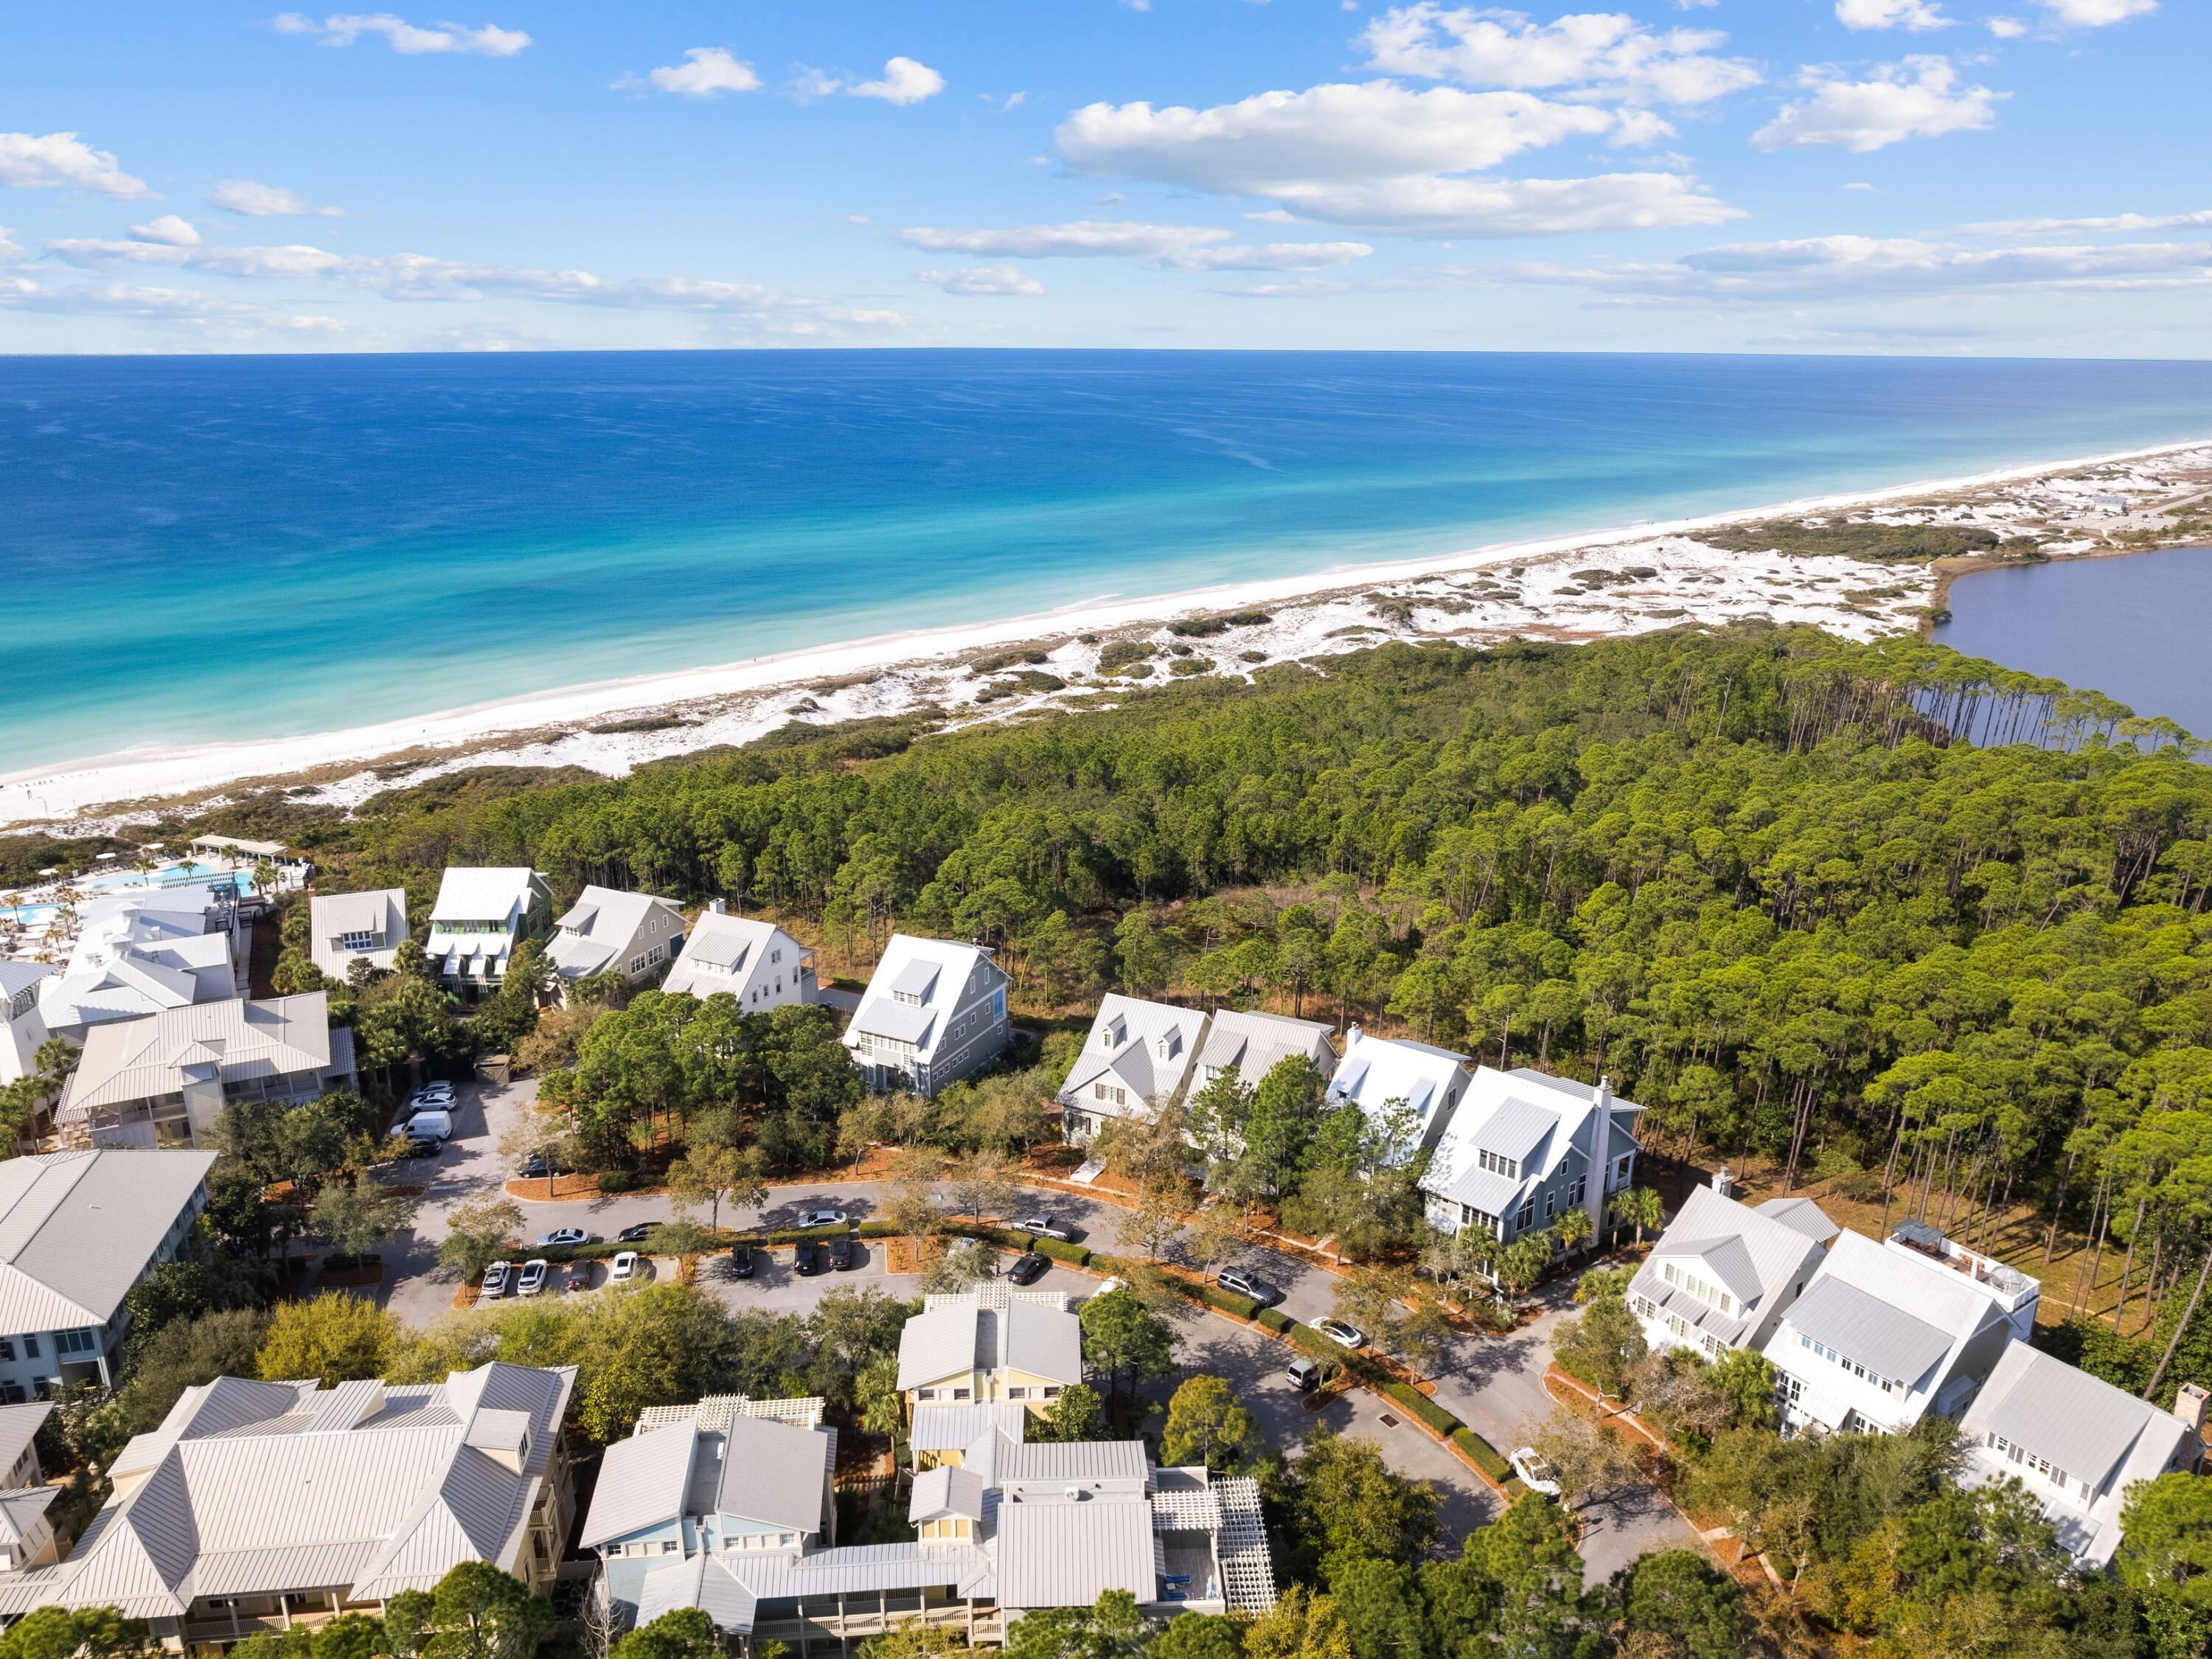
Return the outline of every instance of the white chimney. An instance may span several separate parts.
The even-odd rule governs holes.
[[[1611,1119],[1613,1096],[1608,1079],[1602,1075],[1597,1083],[1594,1123],[1590,1138],[1593,1166],[1584,1197],[1592,1226],[1592,1247],[1602,1248],[1605,1242],[1606,1208],[1612,1161],[1611,1145]]]
[[[726,914],[726,902],[721,898],[718,897],[710,900],[708,908],[711,913],[718,915]]]
[[[1355,1020],[1348,1027],[1345,1034],[1344,1042],[1345,1051],[1348,1053],[1351,1047],[1359,1042],[1363,1035],[1362,1025]]]
[[[1727,1166],[1723,1164],[1713,1176],[1711,1184],[1713,1190],[1721,1197],[1733,1197],[1734,1180]]]
[[[2208,1389],[2202,1384],[2192,1382],[2183,1385],[2178,1391],[2172,1411],[2178,1419],[2201,1437],[2207,1413]]]

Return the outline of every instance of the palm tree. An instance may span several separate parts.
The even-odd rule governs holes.
[[[1567,1211],[1558,1218],[1552,1230],[1564,1249],[1575,1251],[1594,1235],[1595,1228],[1587,1212],[1580,1207]]]
[[[1664,1205],[1655,1188],[1638,1186],[1617,1194],[1611,1201],[1615,1224],[1624,1221],[1632,1223],[1636,1229],[1636,1243],[1641,1246],[1647,1226],[1656,1230],[1664,1223]]]

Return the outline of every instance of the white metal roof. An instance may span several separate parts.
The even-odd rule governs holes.
[[[184,1210],[195,1201],[216,1158],[213,1152],[180,1149],[100,1150],[20,1157],[0,1162],[0,1334],[19,1334],[103,1325],[114,1315]]]
[[[1296,1056],[1309,1059],[1325,1076],[1333,1070],[1336,1059],[1328,1042],[1331,1029],[1324,1024],[1252,1011],[1219,1010],[1212,1015],[1200,1052],[1199,1063],[1211,1072],[1235,1066],[1243,1081],[1254,1086],[1280,1060]]]
[[[783,930],[767,921],[711,912],[696,917],[683,949],[662,988],[669,994],[685,993],[702,999],[726,992],[745,1002],[751,989],[763,979],[793,974],[808,949]],[[780,951],[782,960],[770,961]]]
[[[1105,1079],[1131,1093],[1133,1105],[1158,1105],[1171,1100],[1189,1076],[1208,1022],[1204,1012],[1110,993],[1103,1000],[1084,1044],[1058,1097],[1061,1103],[1099,1108],[1091,1091],[1093,1084]]]
[[[1091,1606],[1106,1589],[1127,1590],[1141,1603],[1157,1600],[1158,1586],[1151,1505],[1142,1496],[1102,1496],[1091,1498],[1034,1498],[1000,1504],[995,1547],[999,1601],[1009,1610]]]
[[[694,1422],[686,1420],[640,1431],[606,1447],[589,1510],[578,1535],[579,1545],[592,1549],[684,1516],[699,1433]]]
[[[233,999],[164,1010],[149,1017],[94,1026],[88,1033],[81,1060],[66,1088],[58,1116],[64,1121],[81,1119],[93,1109],[149,1099],[179,1090],[186,1066],[216,1064],[225,1082],[330,1071],[334,1060],[326,994],[320,991],[264,1000]]]
[[[908,1437],[909,1447],[918,1451],[963,1450],[983,1435],[996,1431],[1017,1441],[1024,1431],[1027,1409],[1021,1402],[985,1401],[955,1405],[918,1405],[914,1408]]]
[[[434,927],[442,923],[512,923],[529,911],[535,899],[534,884],[542,884],[543,878],[528,867],[476,867],[448,866],[444,872],[430,918]]]
[[[2136,1453],[2151,1470],[2161,1469],[2190,1432],[2186,1425],[2167,1413],[2026,1343],[2010,1343],[1960,1423],[1969,1441],[1992,1431],[2095,1489],[2106,1488]]]

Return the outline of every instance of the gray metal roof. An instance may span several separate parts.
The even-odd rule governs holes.
[[[1254,1085],[1279,1061],[1291,1057],[1308,1057],[1326,1074],[1334,1069],[1334,1055],[1328,1042],[1331,1029],[1323,1024],[1256,1012],[1222,1010],[1213,1013],[1199,1055],[1199,1063],[1212,1070],[1235,1066],[1244,1081]]]
[[[1472,1144],[1515,1162],[1521,1166],[1523,1179],[1534,1172],[1528,1167],[1530,1159],[1559,1124],[1559,1113],[1553,1108],[1516,1096],[1504,1100],[1491,1115],[1474,1127]]]
[[[0,960],[0,1000],[9,1000],[21,992],[58,971],[53,964]]]
[[[750,988],[762,980],[795,972],[808,948],[772,923],[710,911],[697,917],[662,988],[669,994],[687,993],[700,999],[726,992],[744,1001]],[[786,953],[781,963],[769,960],[780,951]]]
[[[0,1541],[13,1545],[22,1545],[44,1529],[46,1511],[64,1490],[61,1486],[41,1486],[0,1491]]]
[[[976,1472],[967,1468],[941,1465],[915,1475],[907,1516],[911,1523],[935,1517],[954,1515],[981,1522],[985,1513],[984,1483]]]
[[[896,1387],[902,1391],[974,1370],[977,1363],[979,1309],[971,1304],[931,1309],[909,1319],[901,1331]]]
[[[594,1548],[683,1516],[685,1511],[699,1433],[694,1422],[684,1421],[639,1432],[606,1447],[589,1510],[576,1540],[583,1547]]]
[[[1091,1606],[1106,1589],[1127,1590],[1140,1602],[1156,1601],[1158,1592],[1151,1504],[1140,1497],[1103,1496],[1083,1500],[1036,1498],[1000,1503],[995,1545],[999,1601],[1008,1610]]]
[[[1181,1089],[1196,1057],[1208,1021],[1204,1012],[1109,993],[1103,1001],[1086,1039],[1058,1097],[1063,1103],[1086,1105],[1097,1111],[1100,1104],[1090,1092],[1094,1083],[1107,1079],[1129,1091],[1136,1098],[1131,1104],[1164,1103]],[[1162,1039],[1166,1039],[1169,1052],[1161,1053]]]
[[[0,1477],[4,1475],[31,1445],[38,1431],[56,1407],[52,1401],[38,1401],[27,1403],[0,1406]]]
[[[853,1029],[863,1034],[884,1037],[894,1041],[922,1044],[936,1019],[939,1011],[927,1006],[919,1006],[884,999],[866,1006],[855,1018]]]
[[[720,1469],[716,1511],[805,1533],[822,1530],[826,1479],[835,1457],[836,1437],[833,1430],[801,1428],[760,1417],[735,1417],[720,1437]]]
[[[0,1161],[0,1335],[100,1326],[113,1316],[183,1211],[194,1202],[216,1157],[214,1153],[181,1149],[91,1151],[27,1156]],[[95,1028],[96,1037],[114,1028]]]
[[[2169,1413],[2024,1343],[2009,1344],[1961,1422],[1969,1440],[1990,1431],[2044,1459],[2094,1489],[2105,1488],[2139,1443],[2145,1445],[2152,1468],[2162,1468],[2176,1443],[2188,1436],[2188,1427]]]
[[[1135,1441],[1016,1443],[1000,1454],[997,1470],[998,1482],[1002,1487],[1058,1486],[1072,1483],[1134,1482],[1140,1486],[1148,1480],[1151,1467],[1143,1443]]]
[[[926,1004],[941,973],[940,963],[916,956],[892,975],[889,988],[895,996],[914,999]]]
[[[1861,1364],[1887,1380],[1917,1385],[1950,1350],[1954,1335],[1910,1314],[1905,1309],[1838,1278],[1817,1273],[1788,1313],[1788,1323],[1802,1334]]]
[[[1768,1217],[1799,1232],[1816,1243],[1826,1244],[1841,1231],[1838,1224],[1827,1218],[1814,1200],[1802,1196],[1773,1198],[1757,1206],[1755,1212]]]
[[[1030,1302],[1011,1300],[1003,1310],[983,1317],[995,1319],[1002,1334],[1004,1365],[1051,1382],[1071,1385],[1083,1381],[1080,1319],[1074,1313]]]
[[[981,1437],[995,1430],[1017,1441],[1024,1431],[1028,1409],[1018,1402],[988,1401],[957,1405],[917,1405],[913,1410],[908,1438],[910,1448],[917,1451],[963,1450]]]
[[[1510,1213],[1526,1182],[1485,1170],[1478,1164],[1472,1164],[1446,1190],[1446,1195],[1451,1201],[1468,1206],[1489,1216],[1502,1217]]]
[[[162,1009],[150,1015],[91,1027],[76,1070],[70,1080],[58,1115],[64,1120],[81,1119],[94,1109],[140,1101],[179,1091],[185,1068],[198,1065],[214,1066],[226,1083],[331,1071],[333,1054],[326,994],[320,991],[270,999],[233,999]]]

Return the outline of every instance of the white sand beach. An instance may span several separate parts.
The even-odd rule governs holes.
[[[1755,617],[1813,624],[1857,639],[1918,628],[1938,586],[1927,566],[1718,550],[1697,538],[1720,526],[1772,519],[1865,518],[1895,523],[1957,523],[2034,537],[2052,557],[2106,551],[2143,516],[2201,495],[2212,478],[2212,440],[1749,507],[1692,520],[1642,524],[1166,595],[1121,597],[956,629],[882,636],[712,666],[585,685],[335,732],[126,753],[0,775],[0,828],[85,833],[150,817],[157,803],[269,780],[294,784],[301,799],[348,806],[378,791],[475,764],[574,766],[617,776],[647,761],[755,738],[793,720],[824,724],[935,705],[960,720],[1007,718],[1074,695],[1089,696],[1128,684],[1133,670],[1101,677],[1101,653],[1151,644],[1146,678],[1199,672],[1245,673],[1267,663],[1308,659],[1397,638],[1495,641],[1518,636],[1568,641]],[[1243,611],[1267,615],[1194,636],[1170,632],[1176,620]]]

